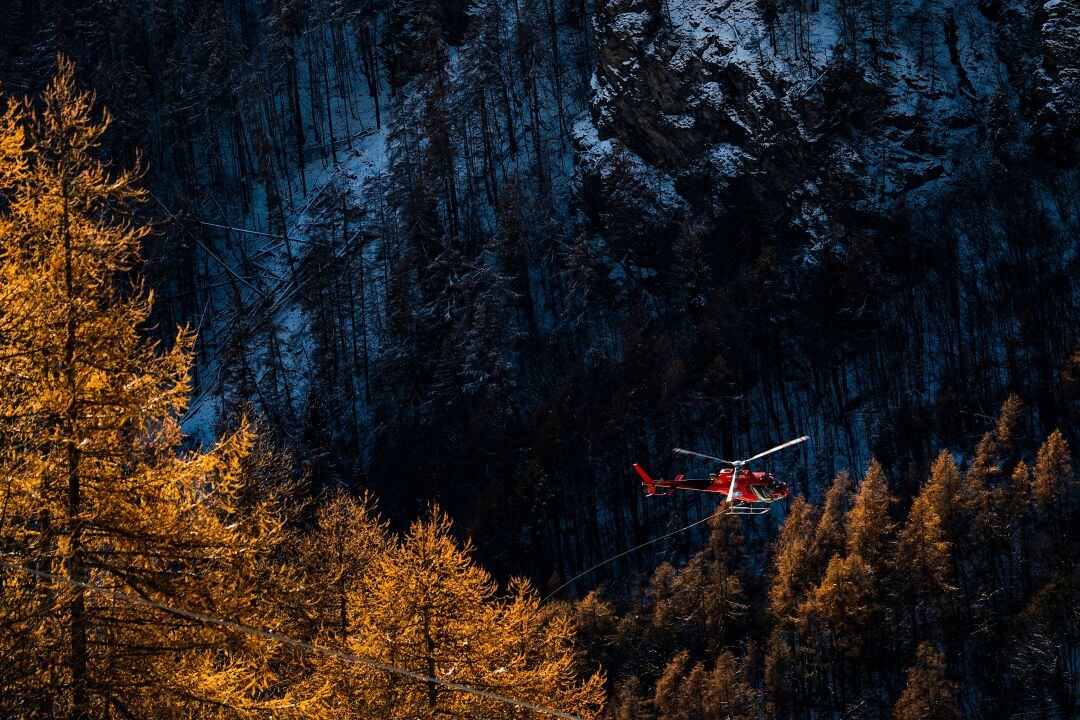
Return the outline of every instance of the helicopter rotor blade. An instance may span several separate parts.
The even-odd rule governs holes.
[[[731,480],[726,495],[726,500],[729,504],[732,503],[735,487],[742,469],[742,465],[745,463],[733,463],[733,468]]]
[[[733,465],[735,462],[722,459],[712,456],[680,448],[673,448],[672,452],[685,455],[697,457],[703,459],[726,464]]]
[[[741,462],[747,463],[758,459],[786,448],[806,441],[810,439],[809,436],[803,436],[779,445],[758,454]]]

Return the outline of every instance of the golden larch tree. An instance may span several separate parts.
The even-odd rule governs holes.
[[[984,434],[977,446],[972,465],[968,472],[970,480],[983,486],[994,483],[1000,471],[999,463],[1013,452],[1015,441],[1023,421],[1023,404],[1017,395],[1012,394],[1003,403],[997,420],[993,428]]]
[[[773,576],[769,591],[769,607],[773,616],[783,622],[793,622],[800,602],[818,581],[820,551],[814,542],[815,517],[813,509],[803,497],[797,497],[793,502],[774,547]]]
[[[496,675],[509,675],[511,679],[503,681],[498,692],[515,697],[521,692],[533,704],[584,717],[597,717],[603,703],[602,677],[596,674],[583,682],[579,680],[582,668],[574,648],[574,629],[571,621],[560,608],[541,606],[540,598],[528,582],[517,580],[511,582],[507,597],[496,604],[497,623],[506,637],[496,648],[502,652],[496,655]],[[504,706],[500,716],[508,716]]]
[[[741,579],[735,567],[743,549],[737,516],[721,514],[710,521],[711,532],[708,544],[691,558],[683,568],[676,572],[670,565],[666,565],[666,572],[670,574],[670,584],[665,583],[664,573],[658,571],[653,584],[654,606],[652,620],[653,631],[660,637],[673,638],[688,633],[707,646],[722,646],[728,631],[738,619],[745,615],[748,605]]]
[[[658,720],[704,720],[708,718],[724,718],[728,720],[748,720],[759,717],[759,694],[747,680],[744,669],[730,650],[724,650],[716,657],[713,670],[707,670],[704,664],[699,662],[687,671],[688,654],[682,651],[668,663],[656,687],[654,702]]]
[[[1021,432],[1024,421],[1024,404],[1018,395],[1014,393],[1009,395],[1000,408],[999,416],[994,429],[994,435],[999,447],[999,453],[1004,456],[1014,452],[1016,441]]]
[[[947,450],[943,450],[936,459],[932,467],[929,480],[922,490],[938,514],[945,539],[955,544],[967,539],[966,533],[971,529],[971,522],[985,507],[988,501],[985,485],[970,473],[962,473],[957,466],[954,456]]]
[[[278,587],[278,605],[283,616],[282,625],[288,636],[336,651],[349,651],[349,636],[355,632],[359,617],[367,611],[361,585],[375,563],[391,549],[391,537],[385,522],[380,517],[370,496],[355,496],[337,490],[319,503],[311,525],[293,533],[283,547],[287,568]],[[323,708],[335,715],[340,714],[343,708],[363,706],[367,699],[360,676],[351,662],[298,648],[282,650],[278,663],[295,691],[307,697],[325,697]]]
[[[908,670],[906,685],[892,711],[892,720],[954,720],[960,717],[960,713],[953,700],[955,685],[947,676],[945,660],[942,654],[928,642],[923,642],[917,649],[915,664]]]
[[[815,625],[819,625],[828,632],[825,638],[850,657],[856,657],[862,651],[867,630],[879,620],[879,607],[876,592],[878,585],[872,570],[858,554],[847,556],[834,555],[830,561],[823,580],[800,607],[799,625],[803,632]]]
[[[751,673],[747,667],[746,659],[741,663],[730,650],[724,650],[716,658],[706,680],[704,704],[705,712],[704,717],[723,718],[730,720],[753,720],[760,717],[761,696],[750,679]]]
[[[272,676],[254,651],[261,641],[243,640],[139,604],[90,590],[95,587],[242,621],[254,605],[253,577],[282,527],[277,513],[266,504],[240,508],[235,501],[243,483],[240,467],[252,441],[246,428],[225,438],[211,452],[180,452],[182,418],[188,398],[193,334],[182,330],[167,352],[143,336],[152,298],[139,284],[126,284],[148,229],[132,221],[132,206],[144,198],[133,171],[114,171],[96,157],[109,119],[95,119],[93,96],[76,89],[72,65],[61,58],[58,74],[39,102],[8,111],[0,128],[0,289],[0,477],[4,478],[0,533],[4,552],[2,616],[14,618],[19,653],[0,675],[0,706],[21,717],[179,717],[201,708],[211,717],[257,706],[251,700]]]
[[[846,519],[846,546],[848,554],[858,554],[875,570],[880,572],[888,555],[889,544],[895,525],[890,516],[890,508],[893,501],[883,469],[876,459],[872,459],[857,492],[852,509]]]
[[[833,554],[842,552],[845,544],[845,534],[844,521],[851,502],[852,481],[849,473],[841,472],[833,480],[826,494],[824,506],[816,527],[814,542],[819,552],[828,560]]]
[[[680,704],[686,702],[680,696],[687,673],[687,666],[689,662],[689,652],[682,650],[669,660],[655,686],[653,700],[653,706],[658,717],[663,718],[672,717],[678,712]]]
[[[952,588],[949,581],[951,573],[951,545],[945,538],[938,504],[935,500],[933,489],[926,483],[909,510],[907,521],[900,533],[898,569],[901,575],[912,579],[912,587],[940,598]]]
[[[1031,503],[1033,489],[1032,485],[1031,470],[1027,462],[1019,462],[1013,470],[1007,489],[1012,501],[1012,505],[1017,508],[1017,513],[1022,515],[1023,511],[1028,509]]]
[[[390,549],[390,536],[385,521],[380,519],[370,496],[355,497],[340,491],[321,502],[316,512],[314,526],[295,535],[288,544],[290,568],[300,573],[303,580],[297,584],[297,591],[293,594],[295,615],[294,635],[332,646],[343,646],[351,630],[352,619],[363,609],[349,606],[358,599],[361,582],[375,560]]]
[[[1025,484],[1016,482],[1017,472],[1024,472],[1024,462],[1018,462],[1010,471],[1009,462],[1012,458],[1023,421],[1023,406],[1018,396],[1012,394],[1003,404],[994,428],[984,434],[977,447],[971,467],[968,471],[969,483],[980,488],[986,499],[976,517],[975,529],[983,551],[1010,553],[1023,529],[1024,519],[1031,509],[1030,490]]]
[[[1070,450],[1063,434],[1060,430],[1055,430],[1040,446],[1032,473],[1034,496],[1039,512],[1047,512],[1051,506],[1056,505],[1065,508],[1071,507],[1076,502],[1072,495],[1075,490]]]
[[[1075,527],[1075,510],[1077,506],[1077,484],[1073,470],[1070,449],[1062,432],[1056,429],[1041,444],[1031,471],[1031,480],[1036,522],[1036,565],[1044,563],[1065,568],[1075,563],[1077,531]]]
[[[354,654],[436,678],[483,689],[529,703],[588,718],[598,718],[603,700],[602,677],[579,681],[571,623],[557,612],[541,607],[534,591],[523,583],[513,583],[507,596],[499,594],[491,576],[470,559],[471,546],[454,541],[449,518],[434,508],[426,519],[417,521],[370,565],[349,601],[350,615],[346,647]],[[332,658],[323,661],[326,672],[341,680],[334,702],[337,710],[354,716],[404,719],[453,717],[518,718],[523,710],[495,699],[481,697],[435,682],[422,682],[363,665],[343,663]]]
[[[609,713],[613,720],[647,720],[652,717],[642,696],[641,683],[635,675],[619,684],[614,693],[609,708]]]
[[[951,453],[943,449],[933,464],[930,476],[923,485],[911,508],[900,538],[900,563],[913,579],[915,588],[931,594],[931,599],[941,601],[945,595],[955,589],[953,580],[963,569],[961,564],[964,560],[961,548],[972,546],[972,531],[978,526],[972,521],[983,506],[990,504],[984,487],[980,487],[959,470]]]

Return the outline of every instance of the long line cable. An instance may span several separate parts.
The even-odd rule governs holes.
[[[281,279],[265,293],[259,289],[252,286],[243,277],[236,274],[192,233],[192,236],[201,247],[231,273],[258,294],[264,303],[261,310],[257,310],[254,318],[248,318],[249,323],[258,323],[270,316],[286,301],[308,283],[314,281],[317,275],[299,285],[291,280]],[[339,257],[351,249],[351,243],[347,241],[343,244],[336,246],[328,243],[268,233],[214,223],[176,214],[155,194],[151,192],[150,196],[166,214],[168,220],[193,223],[221,229],[237,233],[244,233],[291,242],[335,249],[335,257]],[[209,390],[209,383],[203,382],[204,387],[191,402],[181,421],[186,420],[192,416],[200,409]],[[207,362],[211,362],[223,346],[220,345]]]
[[[244,624],[215,617],[194,611],[173,607],[135,595],[76,580],[49,572],[29,568],[0,558],[1,566],[52,581],[85,589],[112,598],[149,607],[164,613],[236,631],[316,653],[367,666],[425,683],[433,683],[459,692],[500,702],[545,715],[570,720],[584,720],[578,716],[520,700],[479,688],[450,681],[331,648],[307,642]]]
[[[618,559],[648,546],[669,538],[706,522],[720,515],[724,514],[729,511],[723,506],[719,510],[708,516],[683,527],[643,543],[604,560],[571,578],[544,597],[540,602],[542,604],[572,583],[597,569]]]
[[[170,215],[169,219],[201,225],[234,233],[276,239],[299,244],[330,248],[335,247],[329,243],[303,238],[248,229],[220,223],[216,223],[188,216],[177,215],[165,208]]]

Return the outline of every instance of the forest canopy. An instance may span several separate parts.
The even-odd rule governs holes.
[[[94,119],[92,95],[75,89],[72,64],[61,58],[57,76],[38,103],[9,103],[0,132],[3,247],[0,251],[0,432],[5,483],[0,524],[0,705],[6,718],[154,717],[442,717],[519,717],[507,697],[580,718],[596,717],[602,702],[600,675],[580,676],[568,620],[539,606],[537,594],[523,580],[502,591],[452,535],[450,520],[434,506],[402,536],[390,532],[369,500],[336,492],[306,505],[286,455],[274,450],[246,420],[209,450],[184,450],[180,420],[188,400],[193,334],[183,328],[167,351],[141,334],[153,297],[138,284],[120,286],[150,228],[132,224],[127,207],[143,199],[134,171],[116,172],[95,157],[110,119]]]
[[[0,18],[0,715],[37,718],[368,717],[784,718],[1072,718],[1078,715],[1077,443],[1080,439],[1080,4],[1074,0],[130,0],[17,1]],[[632,465],[714,486],[719,467],[670,448],[738,459],[802,435],[811,439],[751,464],[779,493],[759,517],[731,517],[721,493],[644,494]]]

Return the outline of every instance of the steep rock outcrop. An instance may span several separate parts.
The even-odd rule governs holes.
[[[1040,33],[1043,55],[1036,77],[1036,98],[1039,106],[1035,117],[1036,131],[1047,143],[1048,154],[1059,163],[1073,163],[1080,154],[1080,0],[1046,0],[1036,18],[1041,21]]]
[[[864,232],[882,226],[898,202],[909,210],[936,196],[979,162],[993,121],[992,99],[1007,103],[1026,96],[1033,127],[1051,147],[1070,151],[1077,134],[1077,21],[1080,0],[1048,0],[1035,16],[1027,5],[1008,2],[967,3],[956,0],[821,2],[767,17],[759,0],[602,0],[596,14],[597,62],[588,130],[578,130],[579,180],[587,188],[618,155],[635,154],[641,161],[622,164],[643,169],[682,198],[697,220],[723,232],[729,218],[755,218],[772,234],[808,248],[840,243],[846,232]],[[1028,35],[1042,39],[1042,57],[1032,56]]]
[[[718,144],[748,149],[779,128],[794,126],[795,119],[783,101],[786,81],[775,57],[762,45],[762,25],[753,0],[730,0],[726,2],[657,3],[652,0],[607,0],[598,8],[596,24],[599,61],[594,80],[593,117],[602,135],[618,137],[646,160],[671,171],[699,160]]]
[[[607,0],[598,7],[596,21],[598,61],[593,83],[590,123],[594,131],[579,131],[579,175],[585,188],[596,184],[614,162],[630,167],[647,165],[654,184],[674,192],[707,225],[716,225],[736,207],[762,217],[787,219],[799,213],[813,156],[801,120],[790,100],[798,76],[771,48],[755,0],[656,2],[652,0]],[[619,159],[629,153],[641,157],[641,164]],[[670,198],[657,200],[670,207]]]

